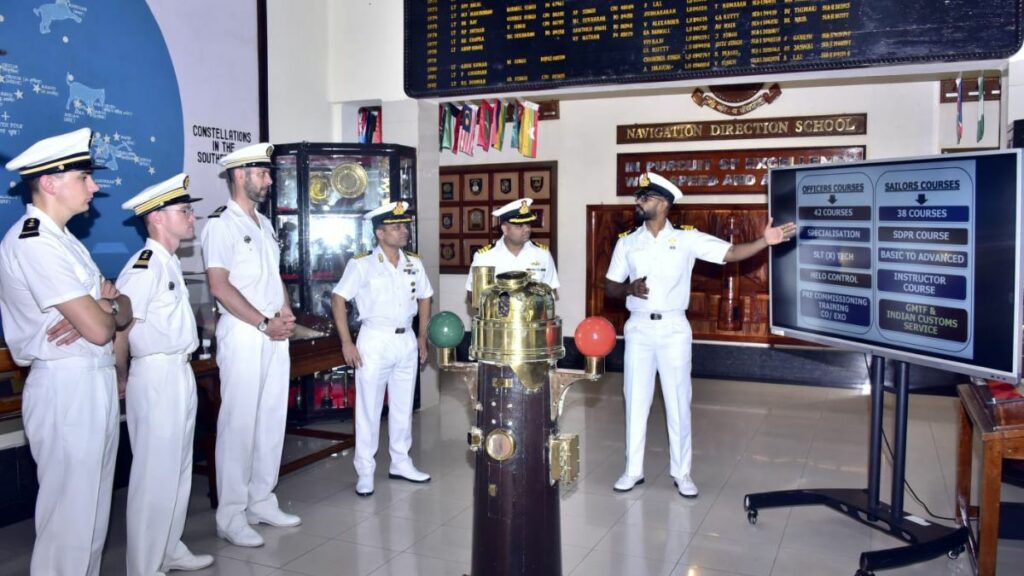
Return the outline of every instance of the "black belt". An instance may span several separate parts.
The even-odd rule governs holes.
[[[658,313],[651,313],[650,315],[650,319],[653,320],[660,320],[663,318],[662,314]]]
[[[406,332],[406,328],[396,328],[395,330],[395,334],[403,334]]]

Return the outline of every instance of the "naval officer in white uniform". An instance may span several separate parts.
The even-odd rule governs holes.
[[[193,443],[197,401],[194,375],[188,360],[198,345],[197,326],[176,252],[182,241],[194,239],[195,218],[191,204],[199,200],[188,193],[188,175],[180,174],[147,188],[121,205],[123,209],[131,210],[145,222],[148,238],[144,246],[128,260],[115,285],[133,302],[133,322],[116,336],[114,349],[119,383],[126,389],[126,418],[133,456],[127,502],[127,575],[132,576],[154,576],[173,570],[199,570],[214,563],[212,555],[193,555],[181,540],[189,502],[192,477]]]
[[[36,538],[30,568],[32,576],[96,576],[100,571],[101,555],[107,531],[120,423],[117,386],[111,342],[116,328],[127,326],[132,314],[131,301],[105,280],[83,244],[65,226],[71,218],[88,211],[90,202],[99,188],[91,176],[94,167],[89,149],[92,130],[86,128],[39,141],[6,164],[7,170],[17,171],[31,193],[31,202],[0,243],[0,309],[5,339],[16,364],[30,367],[22,397],[23,425],[36,466],[39,487],[35,511]]]
[[[670,473],[681,496],[692,498],[698,496],[698,489],[691,476],[692,453],[690,405],[691,401],[692,332],[686,316],[690,293],[692,269],[697,259],[715,263],[736,262],[754,255],[767,247],[791,238],[797,229],[793,223],[773,228],[769,219],[762,238],[743,244],[734,245],[707,233],[674,228],[667,218],[672,204],[682,199],[683,194],[675,184],[660,175],[648,172],[641,176],[640,187],[635,194],[636,212],[643,225],[617,240],[606,275],[606,294],[614,298],[625,298],[630,315],[624,326],[624,390],[626,414],[626,470],[614,485],[614,490],[624,492],[644,482],[644,455],[648,417],[653,398],[656,374],[660,376],[669,438]]]
[[[375,456],[378,448],[380,421],[385,391],[389,399],[390,478],[419,483],[430,481],[430,475],[417,469],[409,455],[412,439],[412,415],[416,376],[419,365],[427,360],[427,325],[433,291],[419,256],[403,250],[410,240],[409,222],[414,218],[405,201],[387,203],[363,216],[372,223],[377,244],[373,251],[350,260],[332,295],[332,309],[346,362],[356,368],[356,396],[355,419],[356,445],[353,461],[358,477],[356,494],[369,497],[374,491]],[[353,341],[348,325],[346,304],[355,300],[361,320],[358,341]],[[419,314],[418,339],[412,331],[412,319]]]
[[[290,361],[288,339],[294,331],[295,319],[279,270],[280,251],[277,236],[270,221],[256,209],[267,197],[271,183],[271,145],[263,143],[242,148],[222,158],[231,199],[209,217],[201,235],[209,285],[220,312],[216,327],[217,361],[220,372],[222,402],[218,416],[216,449],[216,468],[219,505],[216,513],[217,535],[236,545],[248,547],[262,546],[265,540],[249,526],[261,523],[282,527],[300,525],[300,517],[281,511],[273,490],[277,483],[285,432]]]
[[[466,290],[472,292],[472,268],[479,266],[494,266],[495,275],[510,271],[525,271],[530,273],[533,281],[546,284],[553,289],[558,289],[560,285],[554,260],[546,246],[531,241],[532,224],[539,219],[537,213],[531,209],[533,200],[529,198],[512,201],[491,213],[499,219],[502,235],[496,242],[477,251],[474,255],[466,283]]]

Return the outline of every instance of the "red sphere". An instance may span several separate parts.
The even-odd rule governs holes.
[[[600,316],[592,316],[584,319],[577,327],[574,334],[575,344],[580,353],[587,357],[606,357],[613,349],[616,342],[616,333],[614,327],[609,320]]]

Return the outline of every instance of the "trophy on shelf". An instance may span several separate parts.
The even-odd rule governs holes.
[[[477,420],[468,433],[469,449],[475,453],[472,576],[561,576],[560,483],[572,484],[579,475],[579,437],[559,430],[558,423],[567,390],[575,382],[600,379],[604,371],[604,357],[615,347],[615,328],[603,317],[588,317],[576,328],[575,343],[586,359],[585,370],[556,369],[554,364],[565,356],[560,320],[555,314],[553,290],[549,286],[531,281],[529,273],[518,271],[494,275],[494,267],[474,267],[472,301],[477,314],[473,319],[469,356],[478,362],[456,362],[454,349],[462,340],[465,326],[455,313],[443,312],[433,316],[427,329],[430,340],[438,349],[440,368],[463,376]]]

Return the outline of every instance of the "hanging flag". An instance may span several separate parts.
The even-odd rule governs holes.
[[[512,124],[510,129],[511,133],[511,148],[518,149],[520,145],[520,136],[522,113],[523,108],[522,104],[519,100],[515,100],[511,106],[511,120]]]
[[[536,157],[537,133],[537,121],[539,108],[538,104],[532,102],[524,101],[521,124],[521,130],[519,146],[519,150],[522,155],[526,157],[532,158]]]
[[[448,103],[449,115],[447,129],[449,133],[449,139],[451,143],[451,149],[453,153],[457,153],[458,145],[458,140],[461,108],[453,103]]]
[[[439,128],[440,150],[452,150],[452,132],[451,127],[454,121],[453,118],[452,108],[450,104],[444,103],[439,106]]]
[[[985,120],[984,111],[985,103],[984,99],[985,95],[984,80],[983,74],[978,76],[978,113],[976,137],[976,142],[980,143],[984,136],[985,126]]]
[[[958,76],[956,80],[956,103],[957,107],[956,124],[957,144],[960,144],[963,133],[963,116],[962,112],[963,98],[963,86],[962,77]]]
[[[478,126],[477,146],[482,147],[485,151],[489,151],[491,127],[493,120],[493,112],[490,104],[488,100],[484,99],[479,103],[478,121],[477,128]]]
[[[374,118],[374,129],[372,132],[372,144],[379,144],[383,142],[382,133],[382,108],[374,108],[371,112]]]
[[[475,143],[476,132],[475,128],[477,117],[477,107],[469,103],[465,103],[462,110],[460,127],[461,126],[459,142],[459,151],[472,156]]]
[[[495,99],[492,105],[493,112],[492,129],[491,128],[490,143],[491,147],[497,150],[501,150],[503,145],[505,126],[506,107],[500,99]]]

